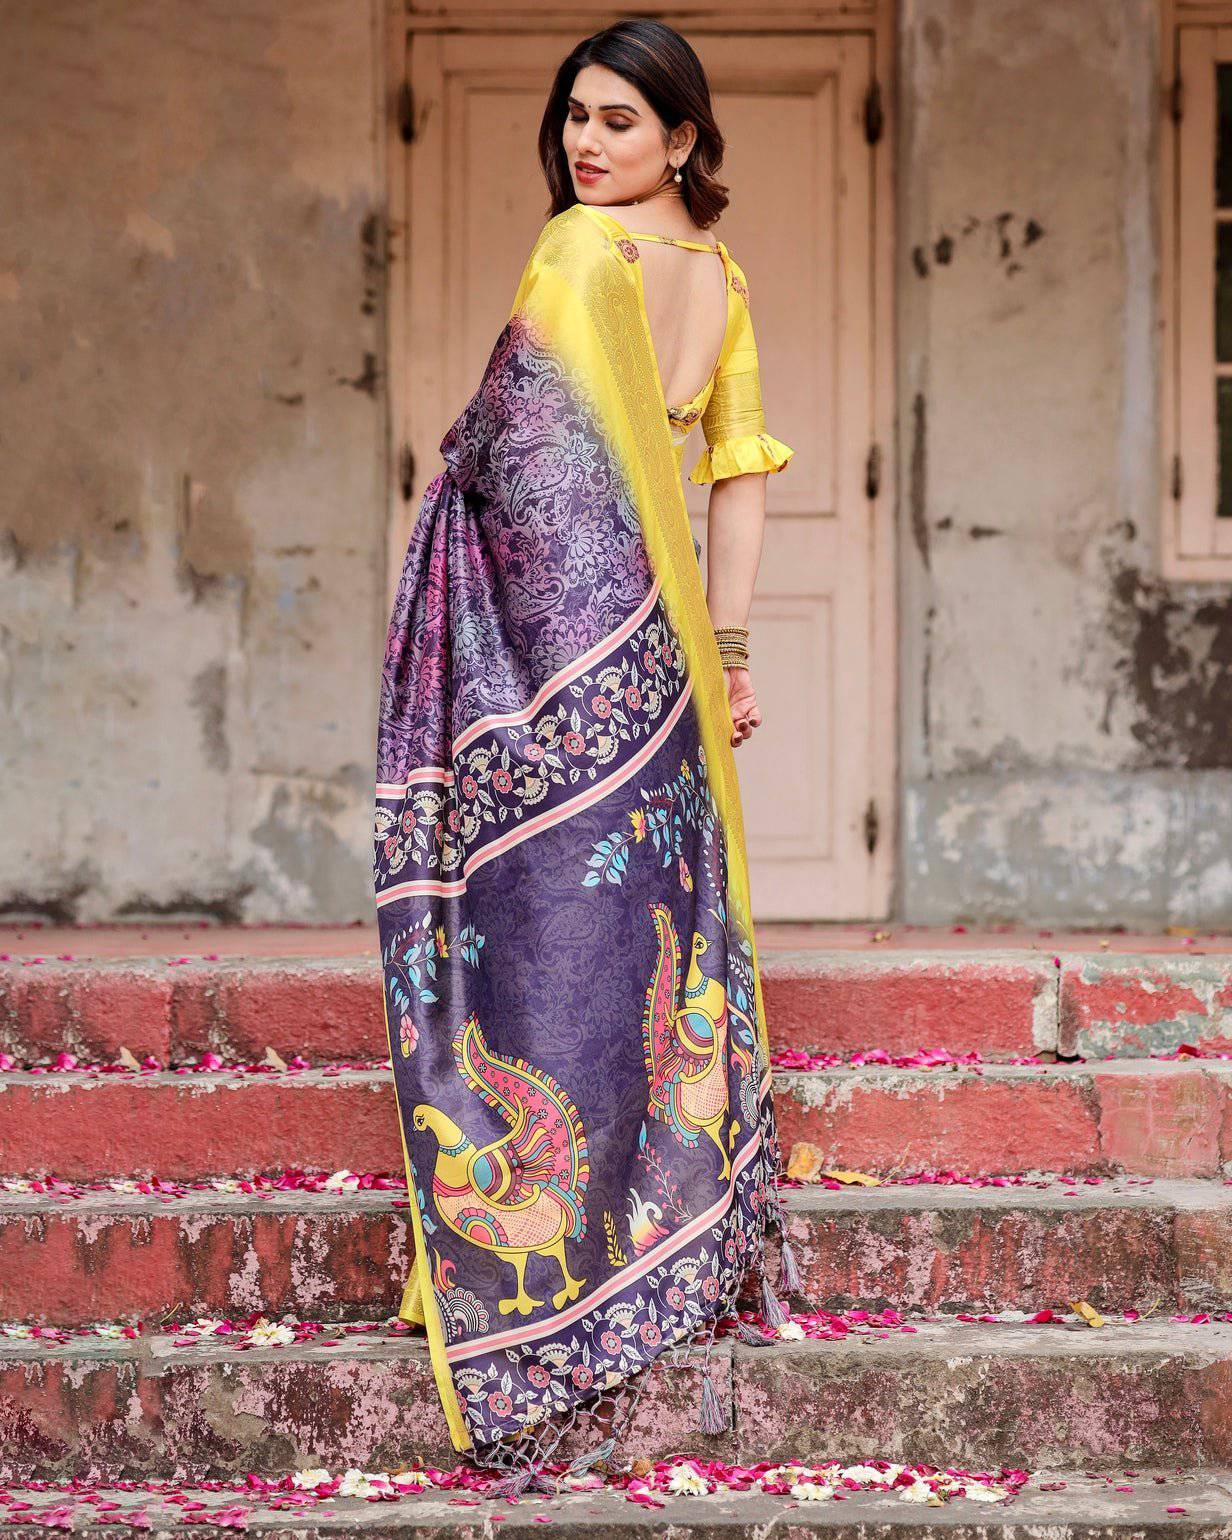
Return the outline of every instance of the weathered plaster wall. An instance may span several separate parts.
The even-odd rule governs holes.
[[[82,4],[6,0],[0,58],[0,742],[4,835],[0,843],[0,913],[77,920],[176,913],[232,919],[346,920],[370,915],[370,787],[376,728],[374,684],[384,623],[383,230],[376,93],[378,29],[368,0],[87,0]]]
[[[370,799],[377,663],[384,626],[383,175],[380,166],[376,0],[88,0],[76,6],[7,0],[0,64],[0,792],[0,913],[76,920],[166,914],[327,922],[370,917]],[[898,912],[907,919],[1016,918],[1232,923],[1232,599],[1226,586],[1164,584],[1157,578],[1155,0],[902,0],[898,155],[903,837]]]
[[[1232,731],[1232,607],[1227,586],[1166,584],[1158,578],[1157,302],[1157,22],[1152,0],[902,0],[899,204],[903,846],[902,914],[913,920],[1031,917],[1088,921],[1232,923]]]

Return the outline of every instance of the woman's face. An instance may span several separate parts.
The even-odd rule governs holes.
[[[683,124],[674,131],[666,148],[664,125],[639,90],[627,80],[605,66],[591,64],[579,70],[571,90],[562,143],[578,201],[593,204],[625,204],[645,196],[675,171],[668,163],[670,156],[677,164],[684,159],[696,133],[692,124]]]

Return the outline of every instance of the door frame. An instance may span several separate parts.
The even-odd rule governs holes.
[[[869,283],[872,297],[869,417],[879,485],[865,503],[869,527],[871,587],[868,599],[870,665],[873,682],[869,710],[869,797],[860,813],[872,841],[864,892],[853,896],[868,920],[889,918],[897,902],[900,880],[900,708],[898,630],[896,336],[894,164],[898,139],[897,68],[893,0],[826,0],[807,15],[776,0],[761,0],[754,16],[741,0],[679,0],[672,6],[646,6],[641,12],[688,32],[864,33],[871,38],[874,78],[878,86],[881,126],[872,161]],[[432,104],[418,101],[406,65],[412,39],[457,32],[507,33],[573,31],[582,37],[624,13],[614,10],[609,17],[542,0],[507,7],[492,0],[441,0],[430,14],[416,8],[414,0],[385,0],[384,151],[386,190],[387,506],[385,592],[391,605],[422,490],[434,471],[407,461],[414,440],[411,393],[406,375],[392,363],[407,356],[410,333],[409,208],[410,145]],[[443,350],[428,337],[419,374],[421,387],[440,390]]]

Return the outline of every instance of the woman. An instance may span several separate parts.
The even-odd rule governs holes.
[[[778,1156],[733,748],[760,724],[744,629],[760,553],[766,473],[781,471],[793,451],[765,431],[745,276],[723,244],[704,237],[728,199],[716,178],[723,149],[698,57],[672,28],[636,19],[584,40],[560,66],[543,118],[539,148],[553,203],[477,392],[440,444],[446,467],[427,487],[393,607],[381,690],[375,868],[386,1008],[417,1255],[400,1314],[424,1325],[453,1446],[525,1483],[575,1424],[593,1434],[582,1464],[604,1458],[656,1358],[674,1344],[707,1346],[750,1269],[763,1278],[763,1311],[775,1325],[784,1317],[762,1269],[767,1223],[778,1224]],[[710,484],[708,608],[682,494],[684,437],[699,419],[708,445],[690,479]],[[726,1423],[708,1375],[702,1375],[701,1426],[716,1432]],[[782,1287],[797,1283],[786,1246]]]

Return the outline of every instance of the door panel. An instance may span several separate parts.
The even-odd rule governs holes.
[[[867,512],[858,472],[871,438],[870,150],[860,129],[860,110],[871,69],[871,40],[860,34],[701,38],[697,47],[712,83],[716,113],[731,146],[723,169],[733,200],[721,222],[724,238],[746,271],[762,369],[767,427],[797,450],[784,472],[767,478],[767,526],[750,622],[753,674],[765,721],[737,753],[749,839],[754,910],[760,919],[835,918],[867,914],[862,814],[868,796],[870,560]],[[705,544],[706,489],[689,489],[698,538]]]
[[[797,451],[784,473],[767,478],[768,526],[749,629],[764,725],[737,752],[749,844],[754,911],[758,920],[854,918],[883,914],[889,898],[885,851],[871,858],[864,837],[864,812],[875,790],[887,804],[893,766],[874,765],[873,743],[892,743],[893,692],[875,682],[874,637],[888,617],[874,613],[892,591],[889,541],[877,549],[863,475],[874,428],[873,154],[862,132],[861,109],[872,69],[872,37],[855,33],[694,34],[729,148],[723,172],[733,200],[717,229],[748,275],[768,428]],[[440,469],[439,438],[470,397],[506,317],[527,254],[544,222],[546,195],[534,146],[552,71],[575,36],[537,31],[498,35],[417,33],[411,42],[409,67],[419,129],[407,159],[408,250],[400,429],[413,449],[416,470],[400,550],[426,482]],[[687,484],[687,500],[704,556],[706,490]],[[701,450],[701,432],[695,428],[686,471]]]

